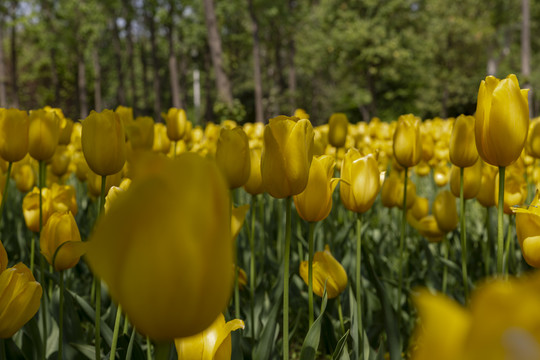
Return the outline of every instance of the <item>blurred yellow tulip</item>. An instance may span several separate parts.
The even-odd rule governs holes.
[[[15,109],[6,109],[0,108],[0,157],[9,162],[16,162],[22,160],[28,152],[29,142],[29,119],[26,111]]]
[[[78,211],[78,208],[76,200],[76,191],[74,187],[70,185],[58,185],[57,183],[53,183],[50,190],[50,199],[51,203],[52,211],[57,212],[65,212],[69,210],[73,215],[77,215]]]
[[[40,225],[39,221],[40,215],[39,211],[40,193],[38,188],[34,186],[32,192],[27,193],[23,199],[22,206],[23,214],[25,221],[27,227],[32,231],[36,233],[40,231]],[[43,226],[47,221],[52,212],[51,195],[49,188],[42,188],[42,212]]]
[[[385,176],[381,191],[381,201],[383,206],[390,208],[397,206],[403,200],[399,198],[399,186],[403,186],[400,180],[398,171],[394,170]]]
[[[185,136],[188,120],[184,109],[170,108],[165,116],[164,116],[166,124],[167,134],[168,138],[172,141],[179,141]]]
[[[496,191],[497,186],[496,179],[498,172],[497,168],[488,164],[484,164],[482,171],[482,177],[480,189],[476,197],[477,200],[482,206],[487,207],[495,206],[497,204]]]
[[[525,202],[527,195],[527,183],[523,175],[510,171],[506,171],[505,177],[504,196],[503,210],[505,214],[512,214],[512,206],[521,205]],[[498,197],[499,193],[499,188],[497,185],[495,188],[495,205],[498,206],[499,201]],[[495,178],[495,183],[498,184],[499,180],[499,174],[497,174]]]
[[[536,118],[530,122],[529,130],[527,138],[526,147],[528,154],[537,159],[540,159],[540,118]]]
[[[347,138],[349,122],[347,116],[343,113],[333,113],[328,122],[328,140],[329,144],[336,148],[344,147]]]
[[[251,163],[250,158],[249,141],[247,136],[241,127],[237,127],[231,130],[222,127],[217,144],[215,159],[218,166],[222,172],[229,185],[230,189],[234,189],[244,185],[249,179]]]
[[[254,195],[260,194],[264,192],[261,173],[261,166],[262,148],[252,148],[250,151],[250,163],[251,161],[250,170],[250,174],[247,181],[244,185],[244,188],[249,194]]]
[[[410,210],[411,215],[416,219],[419,220],[423,218],[429,214],[429,201],[427,198],[418,196],[415,200],[414,204]]]
[[[428,215],[418,220],[414,218],[411,212],[407,212],[407,215],[406,215],[408,223],[430,242],[438,242],[442,241],[445,233],[440,229],[436,220],[433,215]]]
[[[479,88],[476,113],[475,136],[477,149],[480,156],[484,161],[494,166],[505,167],[517,160],[523,150],[527,137],[529,126],[528,88],[521,90],[516,76],[512,74],[505,79],[500,80],[492,76],[487,76],[481,83]]]
[[[59,177],[65,175],[68,169],[71,159],[70,153],[65,145],[60,145],[56,147],[56,148],[53,156],[50,163],[50,169],[53,174]]]
[[[313,258],[313,292],[320,297],[323,297],[324,289],[326,285],[327,297],[330,298],[335,298],[344,291],[347,285],[348,281],[347,275],[342,265],[335,259],[330,251],[329,246],[325,244],[325,250],[316,252]],[[300,274],[305,283],[308,284],[308,261],[302,261],[300,265]]]
[[[449,145],[449,154],[450,160],[455,166],[463,168],[473,166],[476,162],[478,158],[478,152],[476,147],[474,130],[475,128],[475,118],[471,116],[460,115],[455,121],[453,127]]]
[[[56,271],[62,271],[74,267],[79,261],[81,254],[81,239],[77,224],[71,211],[65,212],[56,212],[52,214],[43,228],[40,237],[40,246],[41,252],[47,260],[53,266]]]
[[[530,205],[525,207],[512,207],[512,211],[516,214],[516,228],[517,236],[522,252],[524,258],[529,265],[539,269],[540,265],[540,192],[537,191],[534,199]]]
[[[134,121],[133,110],[131,107],[127,107],[120,105],[119,105],[114,112],[117,114],[124,127],[125,128],[131,124]]]
[[[43,109],[30,111],[29,120],[29,146],[28,151],[33,158],[40,161],[49,159],[53,156],[59,140],[61,122],[55,111],[47,111]]]
[[[272,196],[276,198],[283,198],[301,193],[307,185],[309,172],[313,154],[313,143],[314,135],[311,123],[306,119],[297,120],[295,117],[291,118],[284,116],[279,116],[269,120],[269,124],[265,126],[264,137],[264,144],[261,163],[261,172],[264,190]]]
[[[112,298],[119,303],[134,326],[142,333],[156,340],[165,340],[194,335],[207,328],[228,303],[233,281],[231,266],[233,262],[233,245],[230,232],[229,193],[225,180],[214,162],[192,153],[183,153],[175,159],[158,158],[150,162],[148,171],[133,181],[128,190],[112,204],[105,217],[100,218],[89,240],[86,259],[93,272],[107,283]]]
[[[411,114],[401,115],[398,120],[393,138],[393,148],[394,156],[398,163],[403,167],[412,167],[418,164],[422,156],[422,147],[420,131],[420,119]]]
[[[145,116],[143,117],[138,117],[126,127],[126,131],[128,139],[131,144],[133,150],[152,150],[154,141],[154,121],[151,117]]]
[[[449,190],[444,190],[439,192],[436,196],[432,206],[433,210],[432,211],[439,228],[444,232],[448,232],[452,231],[457,228],[458,222],[458,215],[457,211],[456,198]]]
[[[482,175],[482,162],[478,160],[473,166],[464,168],[463,185],[464,199],[471,199],[477,196],[480,190]],[[454,165],[453,164],[450,174],[450,187],[451,191],[454,196],[459,197],[460,195],[460,168]]]
[[[23,164],[13,169],[13,176],[17,188],[20,192],[25,193],[29,192],[35,184],[36,178],[33,168],[30,164]]]
[[[203,331],[193,336],[175,339],[175,345],[178,356],[178,360],[230,360],[232,351],[231,332],[240,329],[244,329],[244,322],[237,318],[226,323],[223,314],[219,313],[217,317],[211,325]]]
[[[341,176],[343,180],[340,187],[340,197],[342,202],[347,209],[359,213],[363,213],[370,209],[375,201],[380,189],[380,176],[377,161],[374,156],[370,154],[366,156],[362,157],[358,150],[351,148],[346,154],[342,164]]]
[[[167,135],[167,129],[165,125],[161,123],[154,123],[154,134],[153,147],[153,151],[168,154],[171,148],[171,142]]]

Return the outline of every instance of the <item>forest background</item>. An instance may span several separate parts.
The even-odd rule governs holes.
[[[0,7],[0,107],[37,108],[47,105],[61,108],[72,120],[84,119],[92,109],[115,108],[119,105],[132,106],[136,116],[151,116],[158,122],[169,107],[183,107],[195,124],[231,118],[240,122],[262,121],[279,114],[292,114],[295,108],[305,108],[315,125],[324,123],[333,112],[345,112],[352,122],[366,121],[375,116],[392,121],[401,114],[410,113],[426,118],[474,114],[479,83],[488,73],[503,78],[509,73],[516,73],[521,84],[536,89],[540,81],[540,37],[530,35],[540,33],[540,1],[520,0],[348,0],[84,0],[1,0]],[[540,113],[540,94],[532,90],[530,94],[531,114]]]

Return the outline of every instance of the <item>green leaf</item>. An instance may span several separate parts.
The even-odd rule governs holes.
[[[85,299],[73,292],[69,290],[67,290],[69,293],[79,305],[88,319],[93,322],[95,319],[95,311]],[[100,333],[102,337],[110,348],[112,341],[113,333],[110,327],[106,323],[103,319],[104,318],[102,315],[101,322]]]
[[[317,347],[318,349],[320,339],[321,325],[326,307],[327,303],[327,299],[326,286],[325,286],[321,308],[320,314],[317,318],[313,323],[307,334],[303,344],[300,356],[300,360],[314,360],[316,355]]]
[[[349,335],[350,331],[351,330],[347,330],[346,332],[338,342],[331,359],[335,360],[348,360],[350,359],[348,351],[347,343],[347,339]]]
[[[281,299],[282,294],[278,292],[280,294],[273,299],[274,303],[268,317],[268,320],[263,329],[262,334],[259,341],[255,346],[253,353],[253,359],[268,360],[272,352],[274,344],[274,339],[276,331],[277,323],[277,316],[282,304]],[[283,288],[280,281],[277,286],[280,288]]]

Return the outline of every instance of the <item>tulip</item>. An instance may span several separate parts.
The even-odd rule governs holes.
[[[124,189],[118,186],[112,186],[109,190],[106,196],[105,201],[104,210],[107,214],[112,203],[116,202],[118,197],[122,196],[122,195],[125,191]]]
[[[26,323],[35,315],[39,308],[42,291],[42,287],[35,279],[28,267],[22,263],[19,263],[14,266],[0,273],[0,310],[0,339],[10,338]]]
[[[81,243],[81,237],[76,223],[72,213],[68,211],[63,213],[56,212],[52,214],[43,228],[40,237],[40,246],[41,252],[56,271],[62,271],[74,267],[79,261],[81,255],[80,250],[80,245],[75,243]]]
[[[504,195],[503,210],[505,214],[512,214],[511,207],[517,205],[521,205],[525,202],[527,195],[527,184],[524,178],[521,174],[518,174],[507,171],[505,178]],[[496,186],[495,191],[496,204],[498,207],[498,194],[499,190]],[[498,173],[494,182],[498,182]]]
[[[241,127],[237,127],[231,130],[224,128],[221,129],[220,136],[218,140],[215,158],[218,166],[224,175],[229,185],[230,189],[234,189],[244,185],[248,180],[250,173],[251,162],[250,160],[249,141],[247,136]]]
[[[8,264],[8,260],[7,253],[1,241],[0,242],[0,274],[6,269]]]
[[[42,109],[30,111],[29,122],[29,146],[28,151],[33,158],[40,161],[49,159],[53,156],[59,140],[61,122],[60,120],[54,111],[48,111]]]
[[[524,258],[529,265],[536,268],[540,268],[540,192],[537,191],[534,199],[530,205],[526,207],[512,207],[512,211],[516,214],[516,228],[518,241]]]
[[[328,132],[328,141],[333,147],[338,148],[343,147],[345,144],[347,136],[349,122],[346,115],[343,113],[334,113],[330,118],[328,124],[329,129]]]
[[[446,163],[439,163],[434,170],[434,180],[437,186],[441,187],[445,186],[448,182],[450,178],[450,169]]]
[[[16,162],[22,160],[28,152],[29,140],[29,120],[27,112],[25,111],[14,109],[0,109],[0,157],[9,162]]]
[[[106,110],[99,112],[91,111],[90,115],[82,122],[82,133],[81,137],[83,154],[91,170],[101,176],[107,176],[117,173],[123,168],[126,157],[124,127],[118,115],[114,112],[110,110]]]
[[[428,215],[420,219],[415,219],[411,212],[407,212],[407,219],[408,223],[430,242],[441,242],[444,236],[444,232],[440,229],[436,220],[433,215]]]
[[[36,178],[34,171],[31,166],[32,165],[27,164],[23,164],[18,166],[14,169],[13,176],[17,189],[22,193],[26,193],[30,191],[35,184]]]
[[[167,129],[164,124],[160,123],[154,123],[154,132],[153,151],[168,154],[170,150],[171,145],[170,141],[167,135]]]
[[[528,89],[520,90],[519,84],[515,75],[511,74],[505,80],[500,80],[492,76],[488,76],[481,83],[479,88],[476,115],[475,134],[476,144],[480,157],[489,164],[500,167],[505,167],[517,160],[523,150],[527,137],[529,122]]]
[[[187,122],[188,122],[186,114],[184,110],[175,108],[170,108],[167,113],[165,117],[166,124],[167,128],[167,135],[170,140],[175,142],[181,140],[184,136],[186,132]]]
[[[313,281],[314,279],[313,289],[314,293],[323,298],[323,296],[325,285],[328,298],[335,298],[345,290],[348,281],[346,272],[341,264],[335,259],[331,253],[328,245],[325,245],[325,250],[316,252],[313,259]],[[305,283],[308,284],[308,261],[302,261],[300,268],[300,274]]]
[[[394,132],[393,141],[393,149],[394,155],[397,161],[401,166],[406,168],[415,166],[419,163],[422,155],[422,148],[420,130],[420,119],[411,114],[406,115],[401,115],[398,120],[396,128]]]
[[[250,207],[248,204],[237,207],[233,207],[231,210],[231,238],[234,242],[238,236],[244,223],[246,215]]]
[[[244,185],[244,189],[251,195],[255,195],[263,193],[264,191],[261,174],[261,163],[262,149],[258,148],[252,148],[250,151],[250,174],[247,181]]]
[[[537,159],[540,158],[540,118],[536,118],[531,121],[527,138],[526,147],[528,154]]]
[[[71,137],[74,126],[74,122],[70,119],[65,118],[65,121],[62,121],[61,124],[59,138],[59,145],[69,145],[71,141]]]
[[[261,163],[261,171],[263,186],[270,195],[276,198],[283,198],[301,193],[306,188],[312,158],[313,144],[313,129],[311,123],[306,119],[295,121],[295,119],[284,116],[279,116],[270,120],[264,131],[264,145]]]
[[[295,110],[293,116],[299,119],[308,119],[308,121],[310,117],[309,116],[305,110],[301,108],[299,108]]]
[[[193,336],[175,339],[175,345],[179,360],[230,360],[232,352],[231,332],[241,328],[244,329],[244,322],[237,318],[226,323],[223,314],[219,313],[217,317],[211,325],[203,331]]]
[[[70,185],[60,185],[53,183],[50,192],[50,196],[52,211],[57,212],[63,212],[70,211],[73,215],[77,215],[78,209],[76,198],[76,192],[74,187]]]
[[[86,181],[88,177],[88,175],[91,171],[85,158],[81,151],[77,151],[73,154],[72,161],[72,162],[75,168],[75,174],[78,180],[82,182]]]
[[[150,150],[153,148],[154,138],[154,120],[150,117],[146,116],[136,118],[133,122],[129,124],[126,128],[127,135],[133,149],[136,150]]]
[[[344,157],[342,168],[342,177],[343,181],[340,188],[340,196],[344,205],[348,210],[360,213],[364,213],[372,207],[380,188],[380,176],[377,161],[372,154],[362,157],[356,149],[351,148]]]
[[[310,169],[308,183],[304,191],[293,197],[296,209],[300,217],[306,221],[311,222],[316,222],[325,219],[330,213],[332,206],[332,194],[337,184],[337,179],[332,179],[334,172],[334,159],[330,156],[324,155],[319,157],[314,157]]]
[[[88,242],[87,261],[94,273],[108,284],[111,297],[121,305],[133,325],[142,333],[156,340],[164,340],[190,336],[200,332],[209,326],[215,318],[228,304],[233,280],[230,268],[233,261],[233,246],[230,233],[229,196],[226,183],[215,163],[192,153],[180,154],[175,160],[159,158],[151,163],[151,169],[132,182],[128,190],[112,204],[107,213],[97,224]]]
[[[482,161],[477,161],[474,166],[464,168],[463,185],[464,199],[471,199],[475,197],[479,192],[481,183],[482,175]],[[460,197],[460,168],[453,165],[450,174],[450,187],[451,191],[456,197]]]
[[[433,203],[433,214],[437,223],[438,227],[444,232],[448,232],[452,231],[457,228],[458,222],[458,215],[457,211],[456,200],[453,194],[449,190],[445,190],[438,193]]]
[[[38,188],[34,186],[32,192],[27,193],[23,199],[22,206],[23,214],[27,228],[36,233],[40,231],[39,208],[39,201],[40,193]],[[49,188],[42,188],[42,195],[43,198],[42,203],[42,218],[43,224],[45,224],[52,212],[51,195]]]
[[[401,183],[399,176],[397,171],[391,171],[389,175],[385,177],[382,185],[381,194],[381,201],[383,206],[390,208],[398,206],[401,200],[399,196],[399,187]]]
[[[423,197],[416,197],[414,204],[411,209],[410,211],[412,216],[417,220],[419,220],[429,215],[429,201],[427,198]]]
[[[463,168],[473,166],[476,162],[478,158],[478,153],[475,142],[474,128],[475,124],[475,118],[472,116],[461,115],[455,120],[450,140],[449,149],[450,160],[455,166]]]
[[[134,119],[133,113],[133,109],[131,107],[127,107],[120,105],[119,105],[114,112],[116,113],[121,121],[125,128],[131,124],[133,123]]]
[[[488,207],[495,206],[497,203],[496,192],[497,168],[492,166],[488,164],[484,164],[482,171],[482,178],[481,182],[480,189],[476,197],[477,201],[483,206],[487,208]]]
[[[65,145],[59,145],[56,149],[54,154],[51,160],[50,167],[52,173],[57,176],[61,177],[67,173],[71,158],[70,153]]]

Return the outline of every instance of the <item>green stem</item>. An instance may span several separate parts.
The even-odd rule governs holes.
[[[402,210],[401,231],[399,249],[400,258],[399,259],[399,268],[398,289],[398,293],[396,310],[398,313],[398,325],[401,316],[400,311],[402,287],[403,267],[404,250],[405,230],[406,227],[407,197],[408,168],[405,168],[404,177],[403,205]]]
[[[498,223],[497,246],[497,275],[503,275],[503,248],[504,244],[503,221],[504,192],[505,172],[505,167],[501,166],[499,168],[499,185],[498,208]]]
[[[122,309],[120,303],[117,308],[116,316],[115,321],[113,333],[113,337],[111,345],[110,356],[110,360],[114,360],[116,356],[116,349],[119,331],[120,326]]]
[[[169,359],[170,351],[170,345],[167,341],[163,343],[155,343],[154,346],[155,350],[155,354],[154,359],[157,360],[167,360]]]
[[[482,249],[484,261],[484,272],[486,277],[489,276],[490,272],[489,271],[490,267],[491,253],[490,248],[491,250],[490,243],[491,245],[490,230],[490,211],[491,207],[487,207],[486,210],[486,219],[485,223],[486,235],[486,240],[482,239]]]
[[[447,289],[447,280],[448,268],[445,262],[443,265],[442,291],[444,293],[446,293]],[[444,260],[448,260],[449,248],[449,243],[448,236],[450,235],[446,235],[443,241]]]
[[[251,298],[250,310],[251,324],[251,334],[252,346],[254,345],[255,337],[255,317],[254,313],[255,299],[255,288],[256,284],[255,263],[255,240],[254,242],[256,211],[256,204],[257,196],[252,194],[251,199],[251,223],[249,240],[251,256],[250,259],[250,273],[249,277]]]
[[[146,339],[146,343],[147,347],[146,348],[147,360],[152,360],[151,351],[151,344],[150,339],[147,335]]]
[[[127,314],[124,314],[124,318],[123,333],[125,335],[129,334],[128,333],[129,328],[129,324]]]
[[[100,342],[101,338],[100,333],[101,328],[100,324],[101,318],[101,280],[97,277],[94,278],[95,282],[96,305],[95,318],[95,356],[96,360],[101,359],[101,349]],[[103,214],[105,202],[106,188],[106,177],[107,176],[103,175],[101,181],[101,190],[99,206],[99,215]]]
[[[47,346],[47,296],[45,284],[46,283],[45,270],[45,260],[44,256],[40,256],[40,276],[41,284],[44,289],[42,299],[41,297],[42,305],[41,303],[42,310],[43,342],[43,348],[42,359],[45,359]],[[40,238],[43,225],[43,207],[42,190],[44,186],[45,168],[45,164],[41,159],[39,162],[38,174],[39,196],[39,234]]]
[[[63,341],[63,316],[64,310],[63,312],[64,306],[64,271],[60,271],[59,274],[60,283],[60,287],[59,314],[59,326],[58,349],[58,359],[60,360],[64,357],[62,357]]]
[[[465,303],[469,302],[468,301],[469,295],[468,283],[467,268],[467,254],[465,221],[466,217],[465,213],[466,209],[465,207],[464,190],[464,169],[463,166],[460,170],[460,231],[461,243],[462,265],[462,270],[463,282],[465,298]]]
[[[36,237],[35,233],[32,233],[31,245],[30,254],[30,269],[32,274],[34,274],[34,266],[35,248],[35,237]]]
[[[344,333],[345,335],[345,330],[343,316],[341,300],[341,294],[337,296],[338,308],[338,314],[340,322],[340,327],[343,335]]]
[[[234,275],[234,294],[235,310],[235,314],[236,318],[241,318],[240,311],[240,302],[239,289],[239,285],[238,276],[239,268],[237,264],[235,264]]]
[[[512,220],[511,215],[508,215],[508,221],[507,234],[505,248],[505,261],[504,272],[505,276],[508,276],[510,268],[511,255],[510,246],[512,239]]]
[[[309,225],[308,246],[308,300],[309,322],[309,327],[310,329],[314,321],[313,300],[313,264],[314,242],[314,231],[315,223],[310,221]]]
[[[5,204],[6,199],[8,194],[8,188],[12,167],[12,162],[9,162],[6,175],[5,182],[4,190],[2,194],[2,197],[0,205],[0,224],[1,224],[3,216],[3,212]]]
[[[284,268],[283,279],[284,292],[283,293],[283,360],[289,360],[289,262],[290,252],[291,230],[291,196],[286,198],[286,211],[285,240],[283,264]]]
[[[283,216],[283,209],[282,202],[277,199],[273,200],[277,208],[277,220],[278,218],[277,225],[277,248],[278,260],[283,260],[279,257],[281,257],[283,252],[282,246],[283,240],[283,224],[282,220]]]
[[[362,286],[361,269],[361,219],[361,213],[357,213],[356,230],[356,303],[357,307],[358,327],[358,340],[359,338],[358,347],[358,354],[363,354],[363,337],[362,314],[361,287]]]

